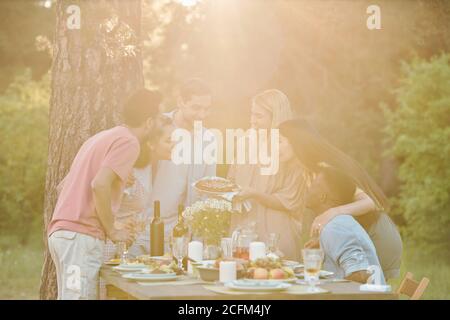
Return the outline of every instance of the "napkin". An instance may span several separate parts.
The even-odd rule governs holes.
[[[138,284],[142,286],[156,286],[167,285],[176,286],[191,285],[202,284],[205,282],[201,280],[188,277],[180,277],[180,278],[173,281],[169,281],[147,282],[141,282],[137,281]]]

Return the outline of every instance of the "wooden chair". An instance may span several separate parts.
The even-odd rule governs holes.
[[[412,300],[419,300],[422,296],[429,283],[429,279],[425,277],[419,282],[415,281],[413,278],[413,274],[409,272],[407,272],[396,292],[398,295],[403,294],[411,298],[409,299]]]

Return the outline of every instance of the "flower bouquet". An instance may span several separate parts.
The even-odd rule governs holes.
[[[198,237],[203,239],[207,245],[219,245],[221,238],[227,236],[230,228],[231,216],[235,211],[232,209],[232,205],[229,201],[212,198],[210,199],[195,202],[192,206],[186,208],[183,214],[183,216],[188,225],[194,237]]]

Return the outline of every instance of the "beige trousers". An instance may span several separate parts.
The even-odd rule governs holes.
[[[95,238],[91,236],[71,231],[59,230],[52,233],[48,240],[48,245],[50,253],[56,268],[58,289],[58,300],[93,300],[98,298],[98,292],[99,272],[103,259],[103,251],[104,241]]]

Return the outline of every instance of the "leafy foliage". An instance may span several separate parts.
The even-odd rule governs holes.
[[[0,230],[21,230],[22,242],[26,242],[29,230],[34,222],[41,219],[43,208],[44,187],[47,150],[49,86],[48,75],[38,82],[32,81],[30,71],[20,74],[0,98],[0,134],[1,138],[0,143],[0,189]]]
[[[415,59],[410,64],[403,63],[403,76],[400,87],[396,91],[396,106],[391,110],[385,106],[385,111],[387,122],[386,133],[393,142],[391,152],[401,160],[399,171],[399,178],[403,183],[396,201],[397,208],[401,211],[407,221],[406,230],[407,236],[419,244],[425,244],[446,254],[450,254],[450,240],[449,236],[450,224],[450,83],[450,54],[442,54],[428,61],[421,59]]]
[[[10,83],[14,81],[16,75],[25,69],[30,67],[33,80],[38,80],[48,72],[51,64],[51,57],[49,53],[51,46],[49,40],[53,37],[55,21],[55,15],[54,6],[47,8],[43,5],[44,1],[38,0],[4,0],[0,2],[0,93],[3,93]]]

